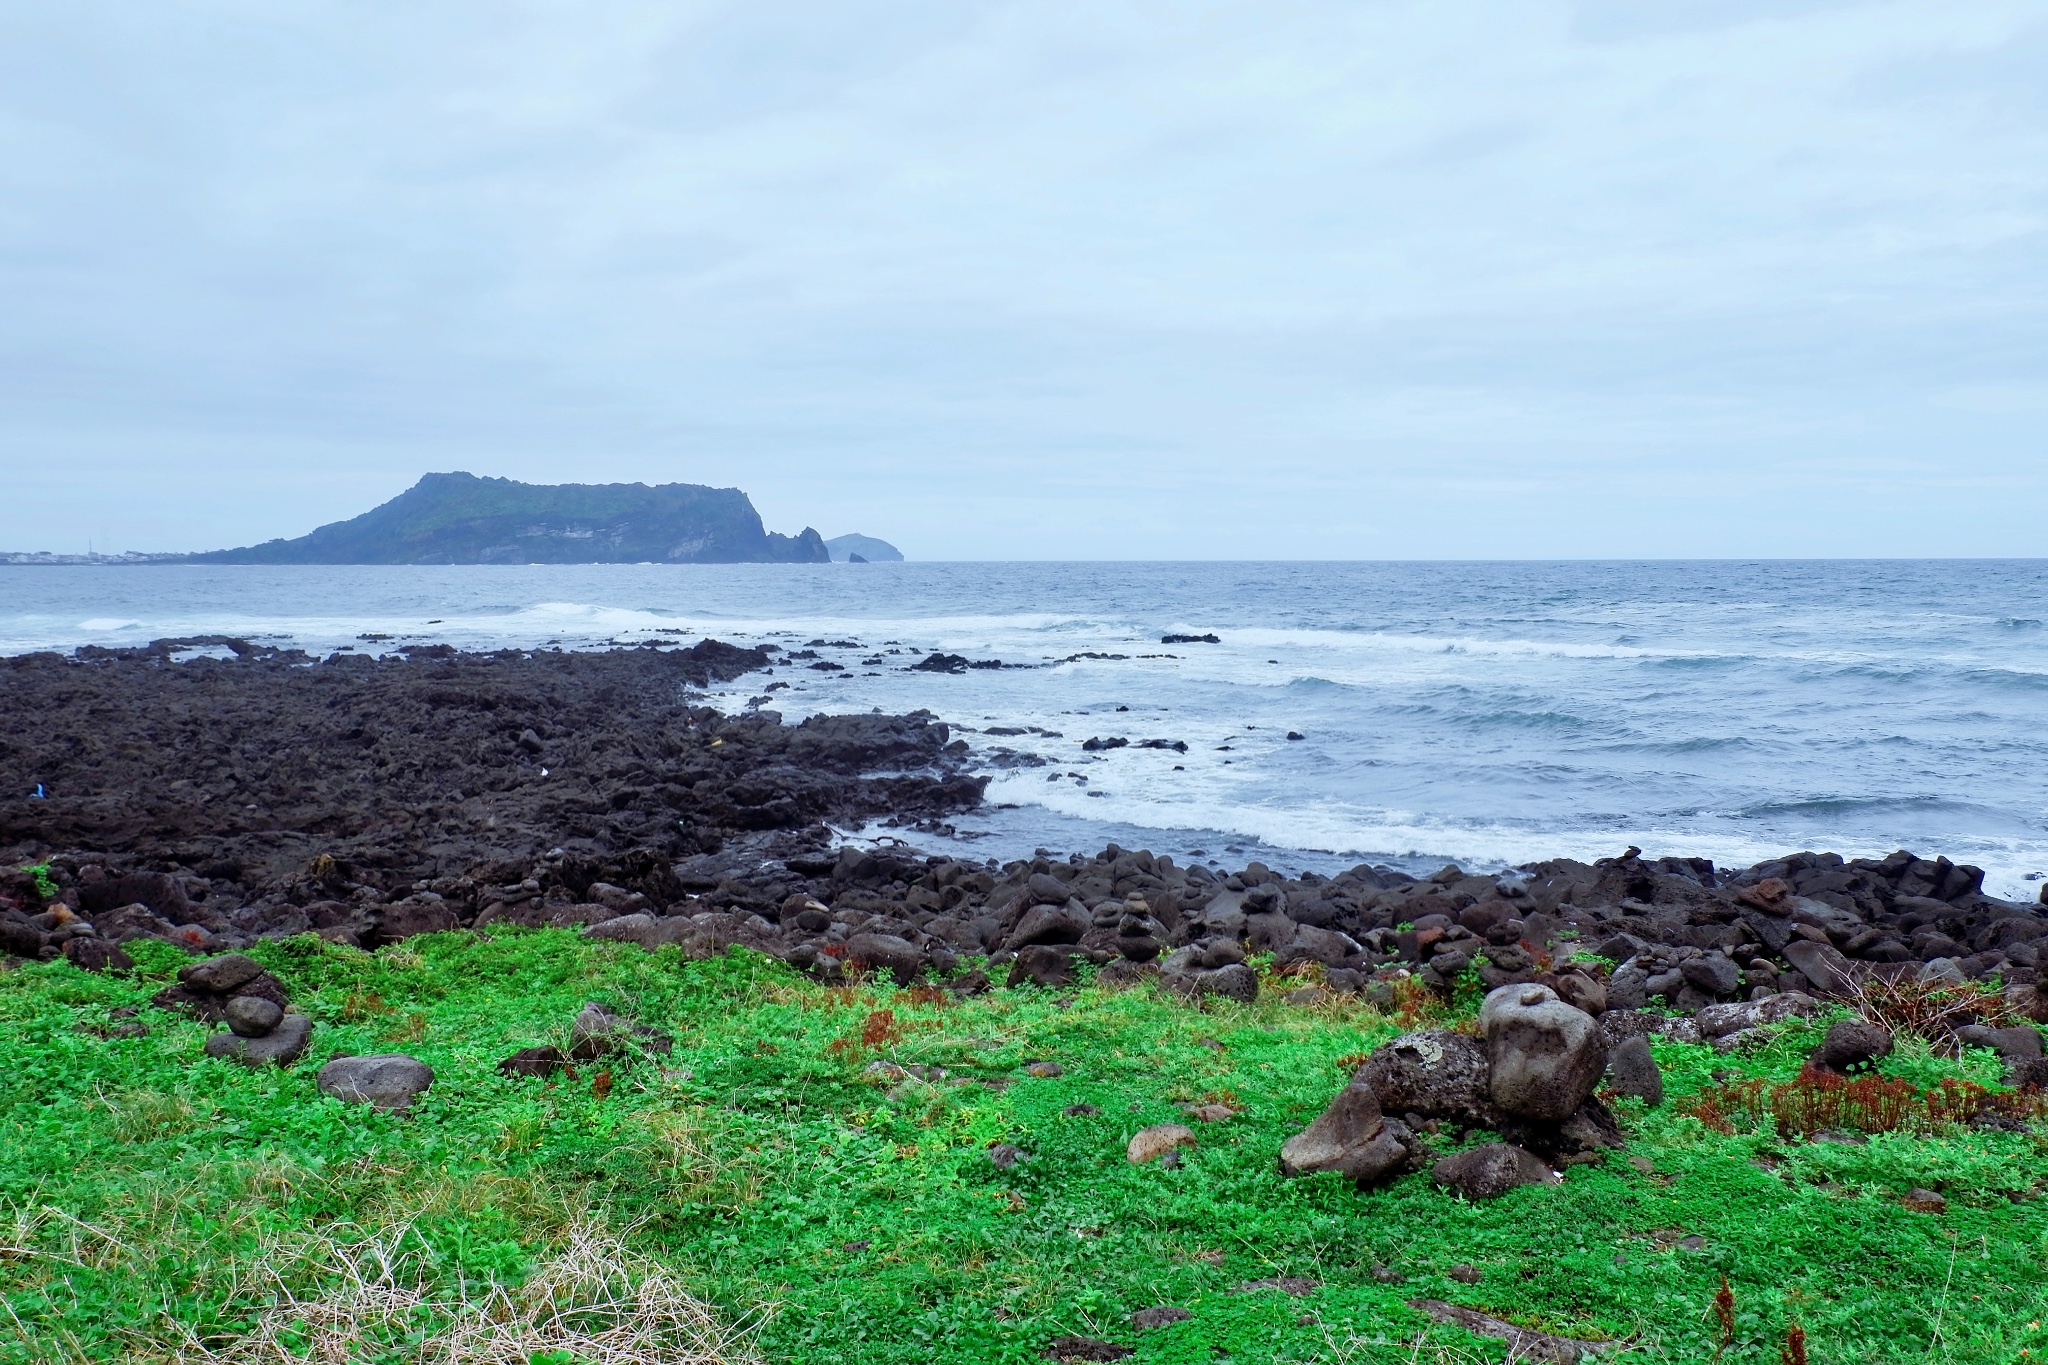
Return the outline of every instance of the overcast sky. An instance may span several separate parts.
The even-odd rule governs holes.
[[[10,513],[0,548],[201,549],[296,534],[367,509],[434,469],[552,481],[690,481],[746,488],[773,529],[882,535],[916,558],[2042,554],[2048,521],[2048,3],[1989,0],[1412,0],[994,0],[390,1],[0,0],[0,456]]]

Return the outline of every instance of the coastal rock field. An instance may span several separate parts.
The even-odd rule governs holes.
[[[1140,850],[988,861],[839,832],[888,823],[936,834],[983,798],[965,746],[933,715],[721,715],[694,694],[788,661],[716,642],[605,651],[305,655],[216,638],[0,660],[0,1148],[0,1261],[11,1273],[0,1359],[248,1359],[331,1332],[347,1359],[770,1360],[2018,1360],[2043,1351],[2048,992],[2035,992],[2048,908],[1984,895],[1982,872],[1921,850],[1860,859],[1803,851],[1741,869],[1629,850],[1484,872],[1222,870]]]

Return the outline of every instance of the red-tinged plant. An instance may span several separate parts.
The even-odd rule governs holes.
[[[1781,1365],[1809,1365],[1806,1350],[1806,1336],[1802,1328],[1795,1319],[1788,1327],[1784,1343],[1781,1349]]]
[[[1721,1278],[1720,1286],[1713,1298],[1713,1308],[1720,1327],[1720,1340],[1715,1353],[1717,1360],[1732,1342],[1735,1334],[1735,1301],[1731,1287],[1724,1272]]]

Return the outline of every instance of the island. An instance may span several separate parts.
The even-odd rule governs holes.
[[[453,471],[426,474],[411,489],[360,516],[322,526],[301,537],[181,557],[184,562],[238,564],[340,564],[827,563],[833,558],[819,532],[808,527],[794,537],[767,531],[748,495],[739,489],[687,484],[532,484]]]

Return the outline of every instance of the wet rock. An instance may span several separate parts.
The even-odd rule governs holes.
[[[1370,1087],[1384,1111],[1450,1120],[1470,1126],[1495,1127],[1499,1121],[1490,1096],[1489,1066],[1484,1046],[1475,1038],[1448,1030],[1432,1030],[1400,1035],[1375,1051],[1354,1074],[1353,1081]]]
[[[1195,1145],[1198,1139],[1192,1130],[1181,1124],[1165,1123],[1146,1127],[1134,1135],[1127,1144],[1127,1161],[1135,1166],[1147,1164],[1181,1147]]]
[[[430,1088],[435,1078],[432,1069],[417,1059],[405,1054],[376,1054],[334,1059],[321,1068],[317,1076],[317,1084],[322,1093],[346,1102],[367,1103],[386,1111],[404,1111],[415,1097]]]
[[[1563,1122],[1590,1097],[1606,1066],[1606,1045],[1593,1018],[1559,999],[1546,987],[1526,984],[1500,988],[1488,994],[1479,1015],[1489,1061],[1489,1092],[1494,1103],[1507,1114],[1541,1122]]]
[[[284,1010],[274,1002],[257,996],[243,995],[230,998],[224,1009],[225,1020],[234,1033],[246,1038],[261,1038],[273,1032],[284,1016]]]
[[[1645,1036],[1637,1035],[1628,1038],[1610,1050],[1607,1067],[1608,1083],[1619,1093],[1641,1099],[1650,1107],[1659,1107],[1664,1096],[1664,1087],[1660,1070]]]
[[[1535,1155],[1517,1146],[1496,1141],[1439,1160],[1432,1169],[1432,1180],[1473,1199],[1494,1198],[1522,1185],[1560,1184],[1562,1177]]]
[[[204,1049],[206,1056],[231,1059],[252,1066],[272,1065],[289,1066],[303,1056],[310,1042],[313,1029],[312,1021],[304,1014],[285,1014],[271,1032],[261,1037],[249,1038],[231,1032],[215,1034],[208,1038]]]
[[[1278,1159],[1283,1176],[1296,1176],[1320,1172],[1336,1172],[1364,1187],[1394,1173],[1410,1162],[1412,1137],[1404,1125],[1384,1118],[1379,1100],[1370,1086],[1355,1080],[1344,1088],[1313,1124],[1285,1141]]]
[[[1830,1027],[1822,1042],[1809,1059],[1809,1064],[1819,1070],[1843,1073],[1865,1071],[1893,1051],[1894,1041],[1890,1031],[1862,1019],[1840,1020]]]
[[[1908,1191],[1901,1201],[1902,1207],[1916,1212],[1941,1213],[1946,1211],[1947,1205],[1945,1197],[1938,1192],[1922,1188],[1915,1188]]]

